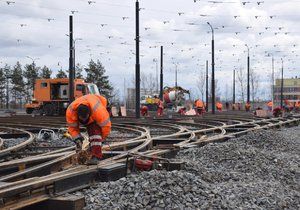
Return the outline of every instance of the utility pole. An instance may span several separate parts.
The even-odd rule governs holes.
[[[211,96],[212,106],[212,114],[215,114],[215,70],[214,53],[214,30],[212,26],[209,22],[206,23],[210,26],[212,33],[212,64],[211,62],[212,68],[212,73],[211,78],[212,76],[211,92],[212,98]]]
[[[236,96],[235,91],[235,68],[233,71],[233,102],[231,103],[235,104],[235,94]]]
[[[160,58],[161,56],[160,69],[160,100],[163,100],[163,46],[161,46],[161,53]]]
[[[74,63],[75,58],[74,57],[74,49],[73,32],[73,17],[71,14],[69,17],[69,103],[72,103],[74,100],[74,78],[75,74],[74,67],[75,64]]]
[[[208,78],[209,78],[208,75],[208,60],[206,60],[206,112],[208,112],[209,101],[207,100],[209,100],[209,96],[208,89],[209,88],[208,81],[209,81]]]
[[[73,78],[76,79],[76,62],[75,58],[76,58],[75,54],[76,48],[76,41],[80,41],[83,39],[81,38],[76,38],[75,40],[74,38],[73,49]]]
[[[177,81],[177,73],[178,69],[177,68],[177,64],[176,63],[172,63],[175,65],[175,88],[179,87],[178,86]]]
[[[248,51],[247,62],[247,103],[251,102],[250,101],[250,55],[249,51],[250,51],[249,47],[246,43],[245,47],[246,46]]]
[[[283,58],[281,58],[282,63],[281,76],[281,108],[283,108],[283,87],[284,83],[283,76]]]
[[[155,57],[153,60],[154,64],[155,62],[156,68],[156,76],[155,81],[156,79],[155,85],[156,93],[158,93],[158,82],[159,84],[158,79],[158,61]]]
[[[136,118],[140,118],[140,60],[139,55],[140,57],[139,46],[139,10],[139,4],[138,0],[136,2],[136,64],[135,68],[136,72],[136,105],[135,110]]]

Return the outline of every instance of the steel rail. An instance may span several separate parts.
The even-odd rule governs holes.
[[[31,192],[35,192],[35,190],[50,189],[57,180],[62,180],[77,176],[78,175],[82,175],[97,171],[99,167],[119,162],[124,162],[128,153],[136,154],[157,155],[163,155],[175,149],[188,147],[193,147],[209,143],[228,139],[236,136],[243,135],[249,132],[262,129],[266,129],[293,124],[299,124],[300,118],[294,117],[290,119],[279,118],[265,119],[237,120],[240,123],[229,125],[221,119],[222,122],[213,122],[213,124],[219,124],[219,126],[207,125],[206,129],[191,130],[182,126],[182,132],[174,134],[159,136],[155,137],[151,136],[151,129],[145,128],[141,126],[124,124],[117,125],[123,127],[132,126],[141,132],[141,138],[133,140],[130,142],[139,141],[135,147],[128,150],[124,150],[122,153],[107,159],[100,162],[98,166],[76,166],[76,167],[35,179],[25,180],[17,185],[14,183],[6,184],[6,187],[0,187],[0,198],[4,198],[8,198],[18,194],[30,191]],[[173,144],[174,149],[154,149],[152,145],[153,141],[166,138],[173,137],[180,141],[178,144]],[[22,200],[25,205],[52,197],[54,192],[50,190],[52,193],[37,194],[30,198],[25,196]],[[3,202],[5,208],[17,206],[8,201],[6,204],[4,199]],[[216,135],[207,136],[208,133],[212,133]],[[86,187],[86,184],[75,189]],[[127,141],[123,146],[130,141]]]
[[[0,126],[0,129],[3,129],[12,131],[16,131],[27,134],[28,135],[28,139],[22,142],[21,143],[14,146],[10,147],[0,150],[0,157],[2,157],[17,151],[27,146],[33,142],[35,138],[35,137],[32,133],[22,129],[6,127]]]

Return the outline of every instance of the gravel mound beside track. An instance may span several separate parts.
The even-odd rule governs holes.
[[[154,171],[131,175],[115,182],[105,183],[100,183],[91,188],[75,193],[85,195],[87,203],[87,209],[201,209],[300,209],[300,153],[300,127],[272,131],[261,131],[253,133],[222,143],[210,144],[200,148],[196,148],[180,151],[177,158],[187,161],[186,170],[169,172],[163,171]]]

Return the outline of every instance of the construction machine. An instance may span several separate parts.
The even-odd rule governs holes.
[[[190,94],[188,90],[186,90],[179,86],[175,87],[165,87],[163,93],[164,103],[165,103],[167,107],[172,108],[177,108],[175,107],[180,106],[184,105],[185,98],[185,94]]]
[[[55,115],[61,115],[65,114],[65,112],[69,104],[69,78],[61,78],[59,79],[36,79],[35,86],[33,94],[33,98],[31,102],[25,105],[26,111],[27,114],[38,113],[42,115],[46,115],[50,116]],[[99,94],[98,88],[95,84],[89,83],[85,83],[83,79],[74,79],[74,97],[75,99],[81,96],[88,94]]]
[[[151,95],[145,95],[141,96],[140,104],[144,106],[147,106],[150,111],[158,110],[157,109],[157,100],[159,96],[158,94],[155,94]]]

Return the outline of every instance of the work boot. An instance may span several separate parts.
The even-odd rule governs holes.
[[[91,159],[87,161],[87,165],[97,165],[101,159],[100,159],[96,157],[92,157]]]

